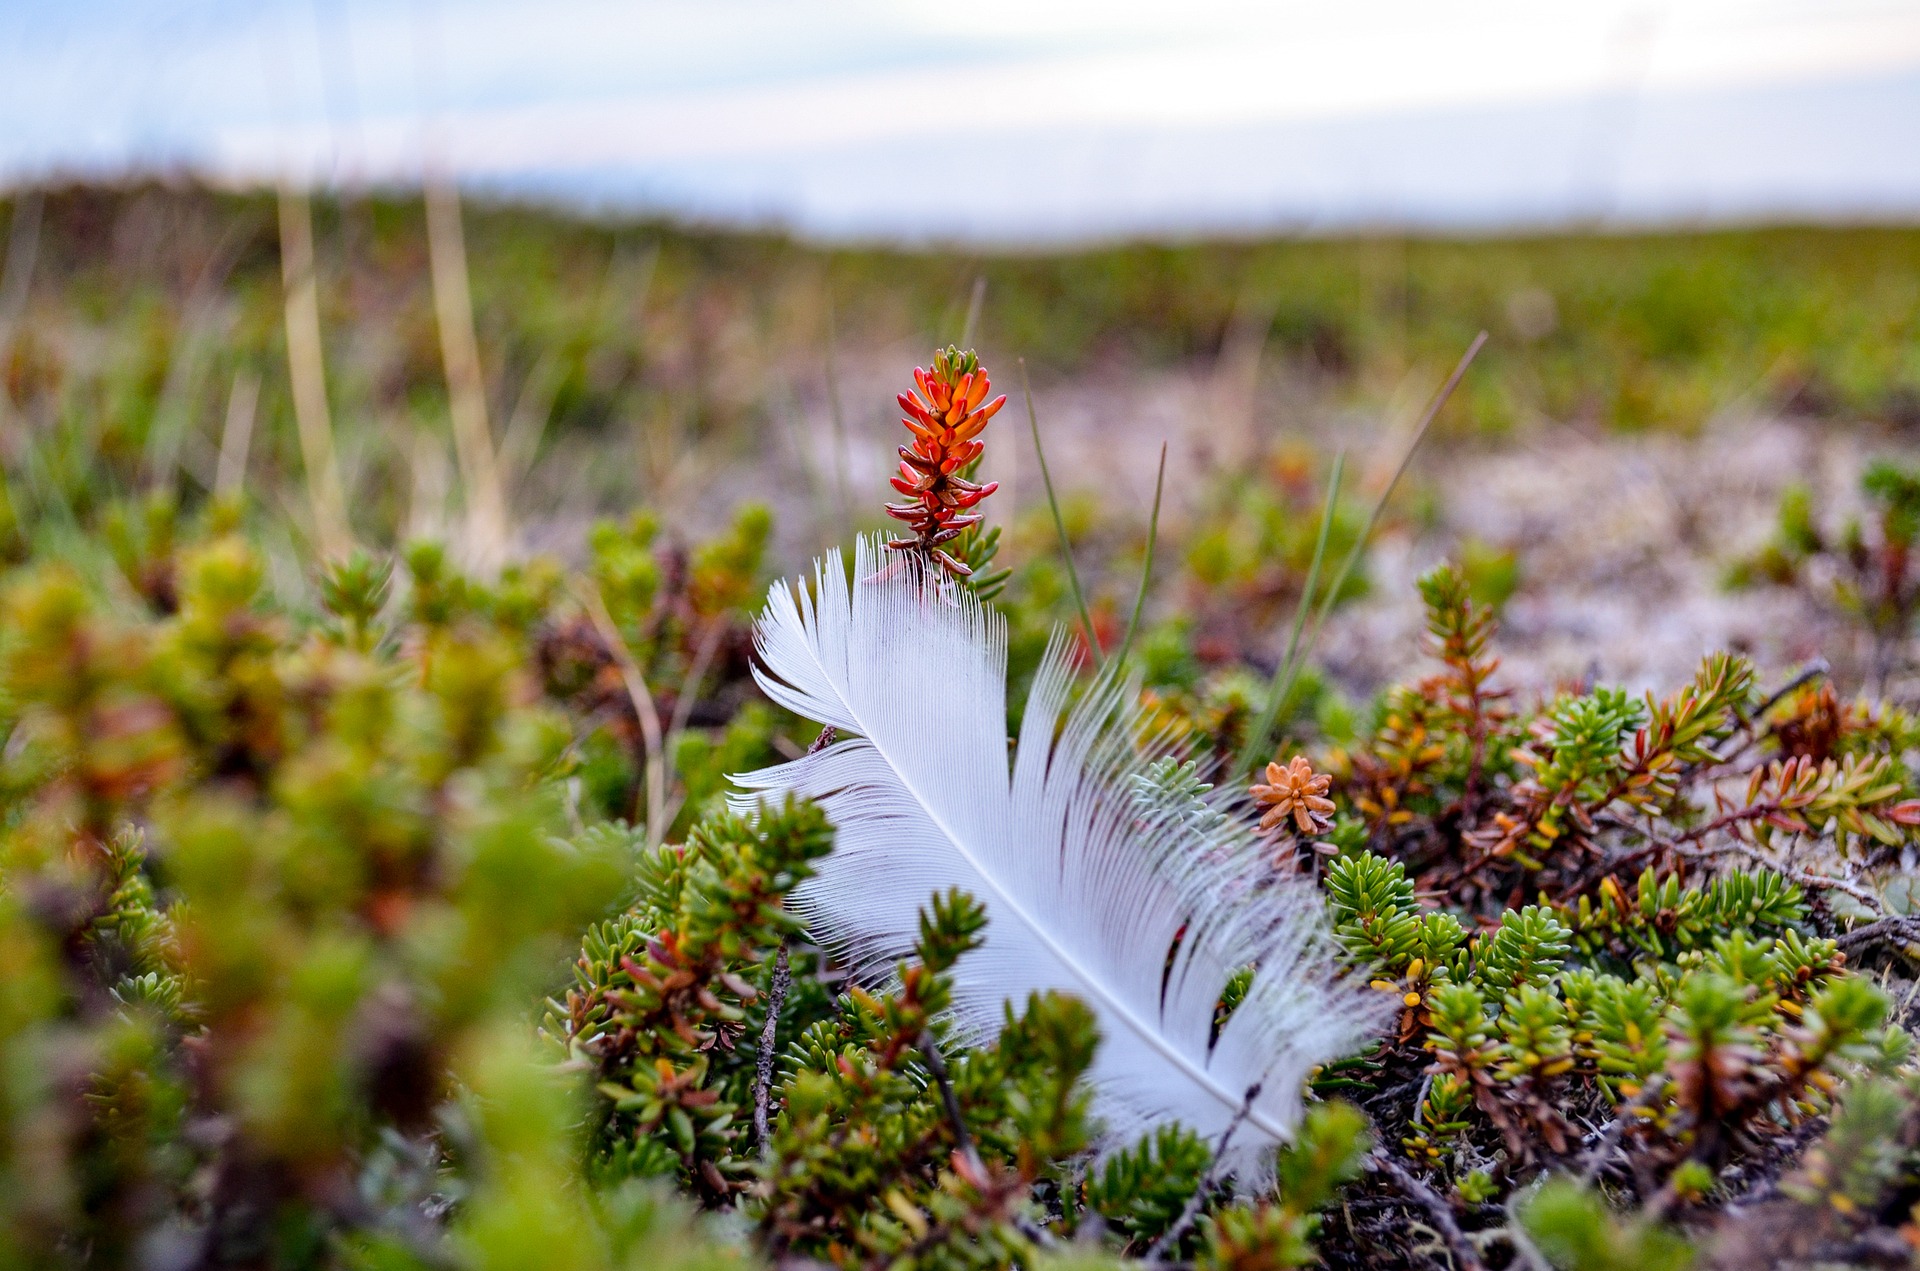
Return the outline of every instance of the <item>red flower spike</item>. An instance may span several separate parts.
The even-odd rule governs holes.
[[[932,368],[915,368],[913,378],[917,391],[897,395],[913,443],[897,448],[901,459],[899,475],[890,479],[891,486],[911,502],[885,504],[888,515],[907,524],[914,537],[892,540],[886,545],[894,550],[919,552],[924,559],[957,578],[972,573],[964,563],[938,547],[985,519],[980,514],[966,512],[998,489],[998,482],[976,483],[957,475],[981,456],[985,446],[977,438],[1006,401],[1005,395],[986,401],[992,383],[973,352],[950,347],[935,355]]]

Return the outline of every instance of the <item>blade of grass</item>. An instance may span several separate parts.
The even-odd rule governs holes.
[[[833,484],[840,525],[840,542],[851,542],[853,536],[852,515],[847,486],[848,451],[847,432],[841,398],[837,362],[837,336],[832,295],[828,294],[825,312],[826,334],[826,375],[830,416],[833,432]]]
[[[497,461],[504,488],[510,490],[519,486],[531,471],[541,441],[548,427],[563,379],[560,359],[552,350],[539,356],[523,382],[507,421],[498,452]]]
[[[1018,362],[1032,437],[1049,505],[1059,538],[1062,555],[1074,600],[1085,631],[1091,658],[1097,670],[1104,661],[1072,555],[1069,537],[1051,479],[1041,440],[1025,361],[1022,357]]]
[[[1345,454],[1342,450],[1335,457],[1328,483],[1314,548],[1302,592],[1296,605],[1288,642],[1281,660],[1276,666],[1262,710],[1236,761],[1235,773],[1243,773],[1253,768],[1266,748],[1280,708],[1291,690],[1297,674],[1296,660],[1308,616],[1312,608],[1336,510],[1338,495],[1344,476]]]
[[[1115,660],[1118,665],[1125,665],[1138,629],[1148,591],[1157,541],[1157,528],[1162,498],[1167,450],[1167,443],[1163,442],[1160,455],[1143,569],[1133,608],[1122,644]]]
[[[316,283],[311,213],[306,192],[283,184],[278,200],[287,353],[295,416],[316,543],[325,557],[343,558],[352,546],[327,397]]]
[[[1450,398],[1489,337],[1484,329],[1476,336],[1419,419],[1391,477],[1374,502],[1365,525],[1349,549],[1333,579],[1322,594],[1303,642],[1279,668],[1279,690],[1272,699],[1274,712],[1292,691],[1306,657],[1310,656],[1335,601],[1354,570],[1371,537],[1388,502],[1437,415]],[[1236,773],[1246,772],[1264,739],[1252,735],[1236,767]]]
[[[666,756],[661,723],[654,700],[631,650],[609,612],[597,584],[590,579],[581,581],[574,587],[574,597],[586,612],[616,664],[640,725],[644,750],[646,841],[648,847],[657,846],[663,839],[667,828],[664,821],[667,798]]]
[[[238,494],[244,486],[252,434],[255,424],[261,384],[259,376],[243,368],[236,373],[229,399],[216,469],[215,492],[223,497]]]
[[[1317,535],[1315,550],[1311,560],[1301,602],[1297,609],[1283,659],[1282,665],[1293,665],[1299,650],[1304,624],[1316,592],[1319,572],[1322,567],[1336,510],[1338,493],[1343,483],[1345,455],[1344,450],[1336,453]]]
[[[977,275],[974,281],[959,346],[962,350],[974,348],[974,338],[984,301],[987,283],[985,275]]]
[[[1483,329],[1473,340],[1420,418],[1392,475],[1374,503],[1361,533],[1350,548],[1322,601],[1307,636],[1302,656],[1310,653],[1331,610],[1334,598],[1349,578],[1372,535],[1386,506],[1437,415],[1451,397],[1489,336]]]
[[[830,523],[835,518],[830,498],[814,465],[814,449],[803,441],[800,422],[805,416],[804,408],[790,385],[785,385],[781,400],[777,403],[769,401],[767,409],[778,415],[797,470],[807,491],[814,537],[823,543],[827,542],[834,531]]]
[[[0,363],[9,360],[14,336],[25,312],[39,247],[44,198],[38,188],[16,189],[13,196],[4,264],[0,266]],[[14,406],[9,388],[0,382],[0,436],[9,431],[9,419]]]
[[[160,392],[153,411],[145,449],[146,480],[151,489],[173,491],[178,471],[183,467],[209,484],[213,477],[203,469],[196,473],[198,455],[194,448],[200,440],[193,428],[195,408],[215,345],[225,282],[245,249],[250,246],[258,228],[257,220],[249,215],[229,224],[197,275],[182,304],[179,323]]]
[[[10,349],[12,338],[22,318],[30,290],[39,249],[44,197],[37,188],[17,191],[13,199],[4,267],[0,267],[0,355],[5,355]]]
[[[511,535],[510,510],[490,425],[476,330],[460,200],[456,187],[448,180],[428,180],[425,191],[431,289],[434,300],[456,452],[467,515],[467,547],[477,565],[490,572],[501,566]]]
[[[663,738],[663,761],[669,779],[675,776],[677,745],[688,726],[701,687],[727,629],[725,612],[709,620],[676,700],[675,707]],[[667,802],[661,816],[663,834],[672,827],[689,793],[683,784]]]

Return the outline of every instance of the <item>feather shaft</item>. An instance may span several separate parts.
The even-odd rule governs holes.
[[[1077,695],[1070,642],[1057,632],[1035,677],[1010,773],[1005,728],[1005,630],[997,615],[908,556],[882,569],[883,546],[861,539],[851,587],[836,552],[817,564],[811,593],[775,586],[756,631],[756,677],[773,701],[839,731],[844,739],[820,752],[734,779],[746,792],[816,798],[837,826],[835,851],[793,898],[796,909],[857,974],[881,974],[912,947],[919,910],[933,892],[956,886],[975,894],[990,916],[986,943],[955,970],[954,1024],[971,1038],[992,1036],[1007,1006],[1047,989],[1076,994],[1094,1010],[1105,1038],[1092,1072],[1097,1110],[1117,1141],[1174,1118],[1213,1138],[1237,1119],[1249,1129],[1234,1142],[1233,1172],[1258,1174],[1260,1153],[1289,1135],[1307,1070],[1357,1045],[1379,1016],[1376,1000],[1336,969],[1316,893],[1275,875],[1242,819],[1141,804],[1125,774],[1139,765],[1137,708],[1115,670]],[[1216,1007],[1232,976],[1252,969],[1244,1000],[1219,1023]]]

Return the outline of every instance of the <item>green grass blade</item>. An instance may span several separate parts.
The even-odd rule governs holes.
[[[1076,606],[1083,625],[1094,665],[1098,669],[1104,661],[1072,555],[1070,543],[1041,442],[1026,364],[1023,358],[1018,361],[1032,437],[1049,505],[1058,535],[1063,559]]]
[[[1316,613],[1307,637],[1303,656],[1311,652],[1330,613],[1334,599],[1351,575],[1371,537],[1386,506],[1436,417],[1455,391],[1471,364],[1490,336],[1483,329],[1474,339],[1440,389],[1431,400],[1415,429],[1389,481],[1375,501],[1363,530],[1351,547]]]
[[[826,333],[826,375],[830,415],[833,431],[833,488],[839,516],[840,542],[850,544],[853,538],[853,515],[847,487],[849,450],[844,412],[842,406],[837,363],[837,340],[832,296],[829,292],[825,311]]]
[[[975,335],[984,304],[987,282],[985,274],[975,276],[960,341],[958,347],[965,350],[974,348]]]
[[[1121,647],[1115,661],[1123,666],[1126,662],[1140,623],[1149,587],[1157,540],[1157,528],[1163,492],[1167,447],[1164,441],[1160,455],[1143,569],[1133,608]]]
[[[1262,711],[1249,734],[1235,765],[1235,772],[1243,773],[1252,769],[1266,749],[1281,706],[1292,689],[1297,677],[1301,638],[1314,600],[1336,510],[1338,495],[1344,476],[1345,455],[1343,451],[1336,455],[1329,479],[1313,552],[1301,595],[1297,603],[1288,642],[1282,658],[1276,667]]]
[[[1302,665],[1313,650],[1336,599],[1355,569],[1389,501],[1433,422],[1452,395],[1489,337],[1483,329],[1473,340],[1420,418],[1393,474],[1376,499],[1360,535],[1354,541],[1314,611],[1312,622],[1296,651],[1290,642],[1289,654],[1276,673],[1277,688],[1234,768],[1237,774],[1247,771],[1264,747],[1279,707],[1292,691]],[[1303,593],[1302,608],[1296,612],[1296,624],[1312,594],[1312,577],[1318,565],[1318,548],[1314,568],[1310,570],[1308,591]],[[1323,539],[1328,525],[1323,518],[1322,533]]]

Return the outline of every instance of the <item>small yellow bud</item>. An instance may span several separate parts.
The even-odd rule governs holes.
[[[924,1238],[928,1230],[926,1218],[918,1208],[908,1201],[906,1197],[896,1189],[889,1189],[884,1195],[883,1199],[888,1208],[912,1231],[916,1239]]]

